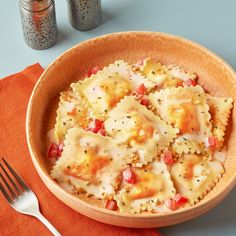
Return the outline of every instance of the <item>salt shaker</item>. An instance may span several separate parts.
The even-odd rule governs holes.
[[[25,43],[30,47],[34,49],[46,49],[50,47],[57,41],[58,35],[56,20],[55,9],[55,5],[54,0],[21,0],[19,1],[21,20],[22,26]]]
[[[69,21],[74,28],[79,30],[84,31],[90,30],[96,27],[100,24],[102,19],[101,6],[101,0],[67,0],[68,12]]]

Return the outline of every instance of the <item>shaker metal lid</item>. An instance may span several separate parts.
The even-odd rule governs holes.
[[[53,0],[20,0],[20,6],[21,6],[27,10],[29,11],[36,12],[42,11],[49,7],[53,2]]]

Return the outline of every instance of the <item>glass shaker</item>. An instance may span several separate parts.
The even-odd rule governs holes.
[[[22,26],[24,39],[26,44],[31,48],[36,49],[46,49],[50,47],[57,41],[58,35],[57,26],[56,21],[55,6],[54,0],[21,0],[19,1],[21,20]]]
[[[96,27],[100,24],[102,19],[101,4],[101,0],[67,0],[68,12],[69,21],[74,28],[78,30],[85,31],[90,30]]]

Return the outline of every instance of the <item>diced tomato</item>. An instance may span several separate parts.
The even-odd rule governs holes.
[[[211,136],[213,137],[208,137],[206,141],[206,146],[214,149],[218,147],[219,143],[219,141],[217,137]]]
[[[60,143],[58,146],[58,157],[60,157],[63,151],[64,146],[63,143]]]
[[[144,84],[142,84],[136,88],[135,91],[137,94],[141,95],[145,95],[147,89]]]
[[[54,143],[51,143],[53,144],[49,147],[48,152],[48,157],[51,158],[56,158],[60,156],[61,156],[62,150],[61,146],[59,149],[59,145],[58,145]]]
[[[102,129],[99,129],[97,133],[102,134],[100,135],[106,136],[106,132],[104,128],[100,128]]]
[[[172,154],[169,150],[165,150],[163,154],[161,159],[162,159],[163,162],[167,165],[172,165],[174,162],[174,158],[173,160]]]
[[[96,119],[94,119],[90,126],[88,130],[92,132],[97,133],[102,127],[103,129],[103,121]]]
[[[192,80],[193,79],[188,79],[182,83],[184,84],[184,85],[189,87],[190,86],[196,86],[197,85],[196,81]]]
[[[179,193],[177,193],[174,198],[174,199],[179,206],[180,206],[188,202],[188,199],[184,197]]]
[[[108,210],[113,210],[114,211],[118,209],[118,208],[117,204],[115,200],[106,200],[105,203],[105,208],[110,209]]]
[[[123,178],[124,181],[130,184],[134,184],[135,182],[135,175],[131,168],[132,167],[128,167],[124,170],[123,170],[122,174]]]
[[[90,77],[91,75],[96,74],[99,70],[100,68],[97,66],[94,67],[90,70],[87,72],[86,77]]]
[[[167,199],[165,202],[166,207],[174,211],[175,210],[178,208],[176,203],[177,202],[172,199]]]
[[[173,199],[167,199],[165,202],[166,207],[167,207],[172,210],[176,210],[177,209],[183,205],[188,202],[188,199],[184,197],[180,194],[178,192],[178,195],[177,193]]]
[[[140,101],[140,104],[146,106],[146,108],[149,104],[149,99],[146,97],[142,97]]]
[[[104,128],[104,122],[100,120],[96,119],[94,119],[93,122],[92,122],[87,130],[95,133],[98,133],[104,136],[106,135],[106,132]]]

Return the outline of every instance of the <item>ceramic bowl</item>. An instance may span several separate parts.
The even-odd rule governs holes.
[[[198,44],[182,38],[162,33],[146,32],[125,32],[123,33],[116,33],[92,39],[81,43],[68,50],[53,62],[44,72],[37,83],[32,93],[28,107],[26,125],[27,141],[31,156],[36,169],[45,184],[53,194],[63,202],[75,210],[95,220],[114,225],[128,227],[158,227],[176,224],[198,216],[206,212],[218,204],[230,191],[234,186],[236,182],[236,131],[235,120],[236,112],[233,108],[232,117],[229,123],[229,128],[230,132],[227,136],[228,155],[225,165],[225,173],[213,189],[206,197],[194,206],[167,213],[157,214],[146,213],[133,215],[108,210],[102,207],[100,202],[91,198],[73,196],[60,187],[49,175],[51,166],[47,158],[46,134],[55,122],[55,111],[59,93],[68,87],[72,82],[83,78],[88,70],[95,66],[103,67],[113,62],[118,59],[123,59],[133,64],[142,58],[151,57],[165,64],[175,64],[183,67],[185,70],[197,73],[199,78],[198,82],[208,91],[213,95],[220,96],[231,96],[236,102],[236,75],[232,68],[220,58],[213,53]]]

